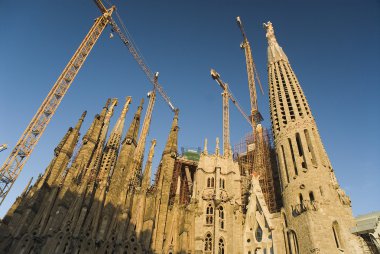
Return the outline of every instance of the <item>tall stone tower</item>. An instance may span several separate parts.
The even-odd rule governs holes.
[[[334,172],[320,138],[317,127],[306,98],[285,54],[277,42],[274,33],[272,23],[268,22],[265,26],[268,43],[268,67],[270,107],[272,125],[280,171],[282,197],[284,205],[283,216],[285,226],[284,235],[286,242],[287,253],[361,253],[356,250],[357,243],[355,238],[350,232],[350,228],[354,226],[354,222],[352,214],[350,201],[338,184],[336,180]]]

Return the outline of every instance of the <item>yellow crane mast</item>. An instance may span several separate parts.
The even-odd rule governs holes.
[[[255,73],[261,91],[263,94],[263,89],[253,60],[251,48],[248,40],[242,23],[240,17],[235,18],[243,36],[243,41],[240,46],[245,51],[246,63],[247,72],[248,78],[248,83],[250,95],[251,114],[251,118],[252,124],[255,128],[263,119],[263,118],[258,109],[257,101],[257,97],[255,81]]]
[[[211,76],[219,85],[223,90],[222,96],[223,98],[223,153],[225,157],[230,158],[232,155],[232,151],[230,143],[230,139],[229,118],[229,102],[230,98],[239,111],[251,126],[253,129],[253,126],[249,118],[237,101],[230,90],[229,89],[228,84],[224,83],[221,79],[219,73],[218,73],[213,69],[211,69]]]
[[[271,211],[275,211],[276,207],[275,200],[273,194],[273,179],[271,171],[271,167],[269,145],[269,141],[265,139],[264,133],[266,133],[260,124],[263,119],[258,109],[256,88],[255,83],[255,77],[263,94],[263,89],[261,83],[252,55],[250,44],[248,40],[240,17],[237,17],[236,20],[243,37],[243,41],[240,46],[245,51],[246,65],[248,78],[248,82],[250,94],[251,112],[251,116],[253,128],[253,132],[255,141],[253,168],[260,178],[260,184],[267,204]]]
[[[123,42],[127,47],[154,87],[164,99],[174,113],[176,109],[163,89],[155,80],[154,75],[137,52],[136,48],[128,38],[121,30],[111,16],[116,9],[115,5],[107,10],[100,0],[96,0],[95,2],[103,14],[97,19],[84,39],[57,80],[27,127],[3,165],[0,170],[0,205],[2,204],[25,164],[39,140],[67,91],[81,68],[90,52],[107,25],[110,24],[112,28],[119,36]]]

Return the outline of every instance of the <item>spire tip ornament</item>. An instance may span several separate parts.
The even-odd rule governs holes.
[[[273,24],[269,21],[267,23],[263,23],[263,26],[266,30],[266,37],[268,41],[268,63],[272,63],[277,62],[281,60],[288,62],[287,56],[285,54],[283,50],[279,45],[276,39],[274,32]]]

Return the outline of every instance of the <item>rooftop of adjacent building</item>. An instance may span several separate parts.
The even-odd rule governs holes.
[[[357,226],[352,229],[353,234],[354,233],[361,234],[369,233],[373,233],[380,224],[380,211],[375,211],[377,212],[373,212],[366,214],[357,216],[355,219],[356,220]]]

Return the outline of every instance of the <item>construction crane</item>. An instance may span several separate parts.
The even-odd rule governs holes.
[[[248,40],[242,23],[240,17],[237,17],[236,19],[239,27],[243,36],[243,41],[240,45],[240,47],[245,50],[246,64],[248,79],[248,83],[250,95],[251,114],[251,118],[252,124],[255,128],[263,119],[263,118],[258,109],[257,101],[257,97],[255,81],[255,75],[259,85],[260,89],[263,95],[263,89],[253,60],[251,48]]]
[[[176,109],[160,85],[154,81],[154,75],[137,52],[136,48],[127,37],[119,28],[115,21],[112,18],[112,14],[116,9],[115,5],[108,9],[105,8],[101,1],[97,0],[96,3],[102,12],[102,15],[96,19],[90,30],[83,40],[78,48],[44,100],[12,151],[0,170],[0,205],[2,204],[25,164],[42,135],[63,98],[95,44],[107,25],[110,24],[112,28],[119,36],[123,42],[127,47],[154,87],[161,95],[174,113]]]
[[[7,148],[7,144],[1,144],[0,147],[0,152],[6,150]]]
[[[130,52],[148,78],[148,80],[152,83],[154,87],[160,94],[174,113],[177,109],[174,106],[170,99],[164,91],[161,85],[155,79],[155,75],[149,68],[146,64],[143,59],[138,53],[135,46],[133,44],[132,40],[128,39],[125,26],[122,21],[118,14],[117,15],[125,32],[123,33],[117,24],[113,19],[110,14],[107,18],[111,27],[112,27],[112,31],[116,32],[122,41],[127,47]],[[108,11],[101,1],[102,0],[95,0],[95,2],[103,14],[107,13]],[[114,5],[110,8],[116,9]]]
[[[262,128],[261,124],[260,124],[263,119],[258,109],[255,81],[255,77],[258,83],[262,94],[263,94],[263,89],[252,55],[250,44],[248,40],[240,17],[237,17],[236,20],[243,37],[243,41],[240,46],[245,52],[247,73],[248,77],[248,82],[250,94],[251,116],[255,141],[254,142],[254,158],[253,165],[255,172],[260,176],[260,183],[265,199],[270,211],[274,211],[276,208],[275,198],[273,196],[273,181],[270,158],[270,149],[268,141],[264,137],[266,130]]]
[[[250,119],[241,107],[233,95],[228,86],[228,84],[223,82],[220,77],[219,73],[218,73],[213,69],[211,69],[210,74],[211,72],[211,77],[216,81],[223,90],[222,96],[223,98],[223,151],[224,155],[228,158],[232,156],[232,151],[230,143],[229,119],[229,101],[230,99],[250,125],[253,129],[253,127],[252,123]]]

